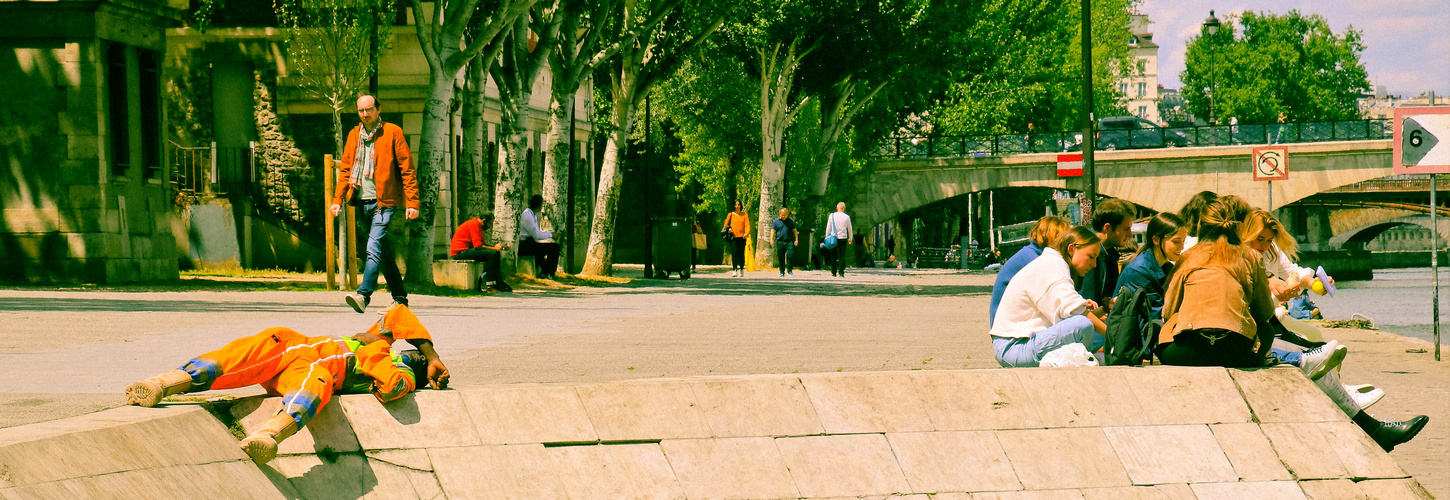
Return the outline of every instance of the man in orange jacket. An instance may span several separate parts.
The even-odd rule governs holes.
[[[308,337],[290,329],[277,327],[235,340],[218,350],[193,358],[180,368],[130,385],[127,389],[128,404],[152,407],[169,395],[261,385],[272,396],[282,396],[282,409],[260,428],[240,442],[239,446],[259,465],[274,458],[279,443],[299,430],[325,406],[333,393],[349,394],[371,392],[382,402],[393,401],[414,390],[420,377],[437,389],[447,388],[449,372],[433,347],[430,335],[417,318],[406,306],[396,305],[366,331],[349,338],[327,337]],[[406,340],[419,349],[393,353],[391,345],[394,340]]]
[[[344,300],[359,313],[364,312],[376,287],[380,268],[387,281],[389,291],[395,303],[408,305],[407,294],[388,234],[388,227],[395,209],[406,206],[405,217],[410,220],[418,217],[419,201],[417,182],[407,141],[399,126],[379,120],[380,105],[374,96],[364,95],[357,100],[357,108],[361,123],[350,132],[341,159],[340,177],[330,210],[334,216],[340,215],[344,200],[363,207],[363,219],[369,224],[363,280],[355,294],[349,294]]]

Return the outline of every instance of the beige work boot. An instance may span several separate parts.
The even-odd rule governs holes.
[[[293,435],[298,429],[295,421],[291,415],[284,412],[274,415],[260,428],[239,443],[239,447],[245,452],[259,465],[267,463],[275,457],[280,442]]]
[[[160,375],[131,384],[126,390],[128,404],[134,404],[146,407],[154,406],[167,396],[188,391],[192,385],[192,376],[179,368]]]

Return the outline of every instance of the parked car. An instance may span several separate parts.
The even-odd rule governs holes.
[[[1145,119],[1133,116],[1100,118],[1098,122],[1098,132],[1095,144],[1096,148],[1100,150],[1157,148],[1170,147],[1186,147],[1189,142],[1187,137],[1179,131],[1164,128]],[[1079,143],[1069,149],[1075,151],[1081,149],[1080,136]]]

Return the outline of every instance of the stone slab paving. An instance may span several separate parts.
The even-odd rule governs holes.
[[[279,408],[276,398],[252,398],[210,405],[174,404],[153,408],[125,407],[85,416],[0,430],[0,498],[348,498],[698,499],[717,498],[800,499],[1213,499],[1430,498],[1423,488],[1322,397],[1294,396],[1311,384],[1294,368],[1245,371],[1214,368],[1146,367],[734,376],[638,380],[577,384],[524,384],[421,391],[384,406],[370,395],[340,395],[267,466],[255,466],[237,449],[229,423],[248,433]],[[1181,400],[1196,413],[1170,409],[1129,415],[1113,407],[1141,408]],[[1003,426],[973,430],[971,414]],[[1311,408],[1266,401],[1264,395],[1277,395]],[[1227,397],[1216,406],[1194,400]],[[1008,422],[1009,415],[1033,424]]]

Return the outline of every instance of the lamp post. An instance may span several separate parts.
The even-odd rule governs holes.
[[[1091,14],[1091,0],[1081,0],[1081,54],[1083,70],[1082,77],[1082,134],[1081,147],[1083,166],[1083,173],[1086,178],[1082,216],[1084,221],[1090,220],[1098,190],[1094,154],[1096,145],[1094,136],[1096,121],[1094,113]]]
[[[1216,92],[1216,52],[1210,47],[1211,52],[1210,59],[1210,90],[1209,94],[1210,100],[1209,121],[1212,126],[1214,119]],[[1211,37],[1215,35],[1222,23],[1216,17],[1213,10],[1210,10],[1210,15],[1202,24],[1207,34]]]

